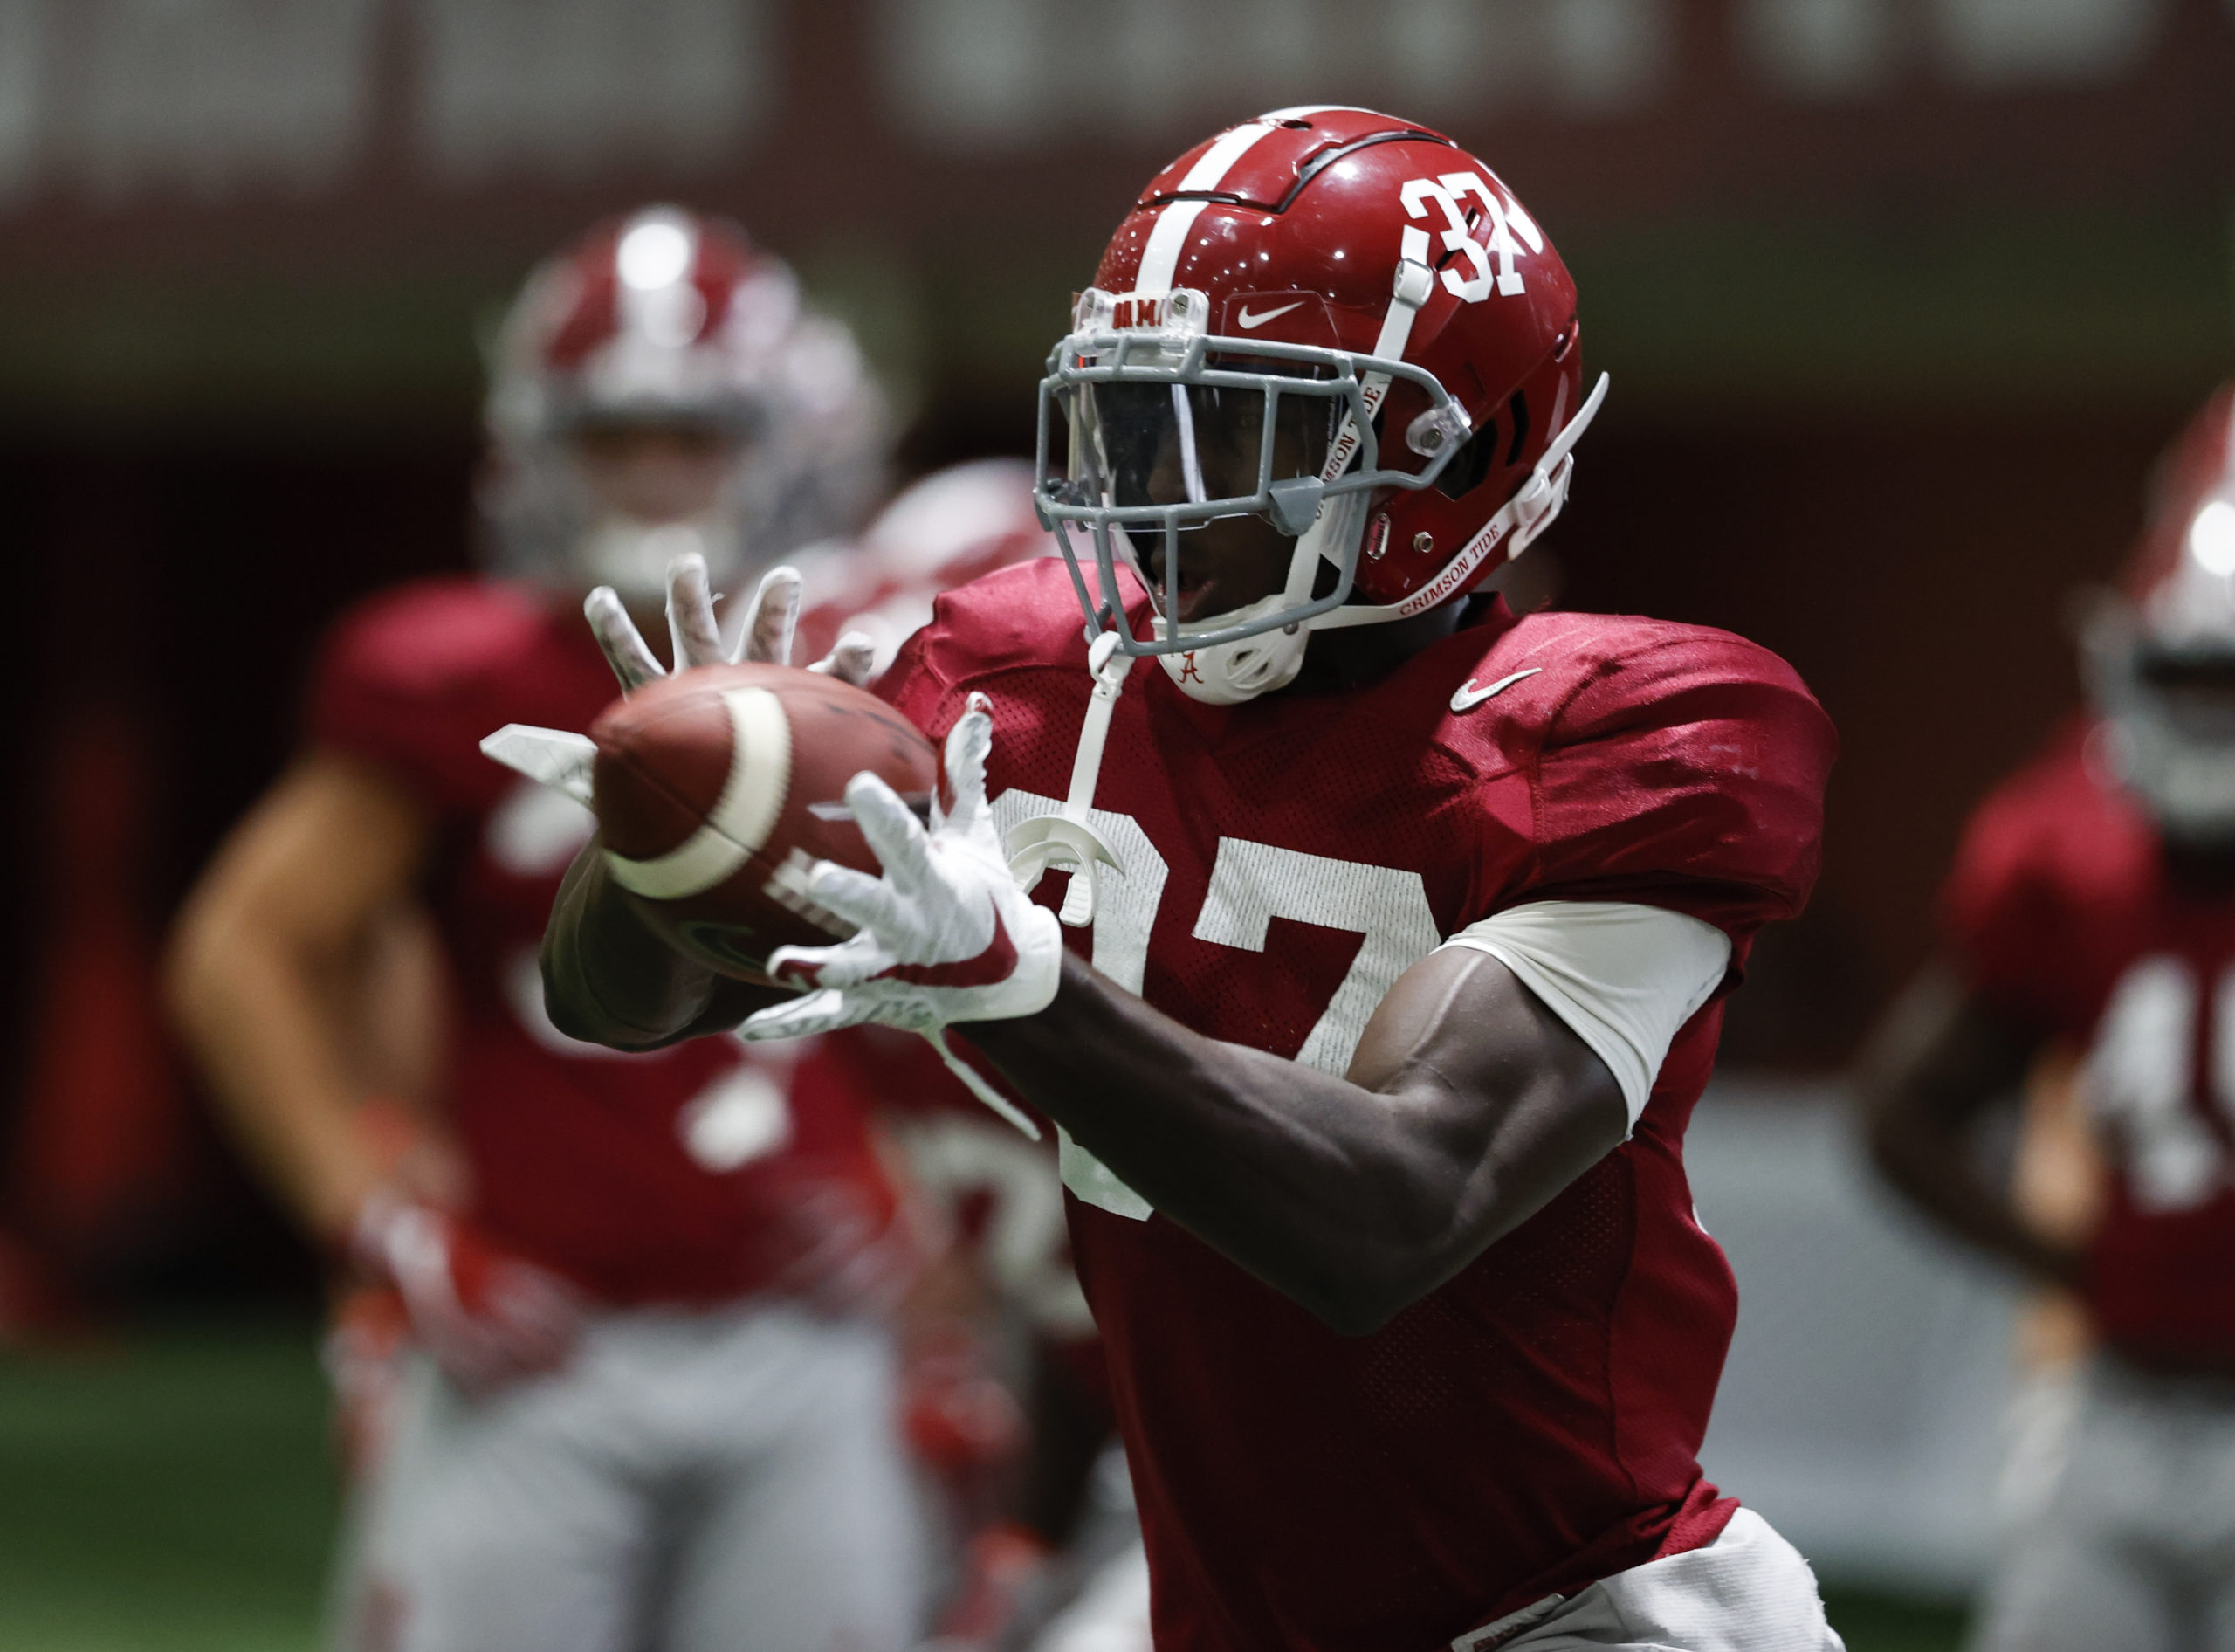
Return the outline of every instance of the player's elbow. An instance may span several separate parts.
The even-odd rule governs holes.
[[[1465,1258],[1453,1259],[1414,1249],[1410,1254],[1387,1256],[1362,1263],[1353,1257],[1347,1264],[1314,1279],[1307,1290],[1294,1293],[1301,1304],[1337,1334],[1351,1339],[1377,1333],[1400,1313],[1431,1293],[1465,1264]]]
[[[1354,1218],[1315,1259],[1307,1288],[1289,1293],[1331,1329],[1348,1338],[1371,1335],[1446,1283],[1479,1256],[1495,1233],[1512,1225],[1516,1218],[1495,1215],[1495,1229],[1461,1199],[1459,1187],[1441,1178],[1427,1182],[1408,1179],[1385,1190],[1385,1198],[1353,1212]]]
[[[1945,1131],[1938,1128],[1928,1108],[1901,1085],[1872,1081],[1867,1076],[1858,1086],[1857,1103],[1863,1143],[1873,1167],[1882,1178],[1897,1188],[1908,1189],[1919,1163],[1949,1151]]]
[[[238,979],[240,966],[254,945],[253,927],[237,905],[203,889],[190,898],[171,929],[162,960],[161,985],[164,1007],[173,1023],[192,1042],[199,1043],[206,1035],[229,1000],[228,984]]]

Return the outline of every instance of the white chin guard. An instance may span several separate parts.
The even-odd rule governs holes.
[[[1222,706],[1239,704],[1288,686],[1299,673],[1310,632],[1301,623],[1187,651],[1156,655],[1159,663],[1180,691],[1200,702]],[[1202,623],[1207,630],[1247,623],[1294,605],[1286,593],[1276,593],[1247,606]],[[1167,641],[1171,627],[1160,616],[1151,618],[1157,641]]]

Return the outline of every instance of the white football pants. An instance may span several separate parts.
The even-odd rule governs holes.
[[[1453,1652],[1844,1652],[1842,1642],[1828,1626],[1812,1573],[1803,1558],[1757,1514],[1742,1507],[1714,1543],[1697,1550],[1645,1564],[1595,1583],[1570,1598],[1553,1597],[1453,1641]],[[1034,1652],[1147,1652],[1150,1576],[1143,1552],[1135,1545],[1116,1557],[1035,1643]]]
[[[2013,1406],[2013,1454],[2006,1481],[2008,1530],[1974,1644],[1984,1652],[2235,1652],[2235,1381],[2152,1376],[2101,1355],[2076,1373],[2036,1379]]]
[[[331,1643],[338,1652],[897,1652],[911,1644],[921,1610],[922,1517],[897,1432],[892,1356],[885,1332],[870,1324],[823,1319],[787,1305],[710,1311],[635,1311],[597,1319],[567,1368],[473,1401],[415,1353],[384,1458],[361,1490],[337,1583]]]
[[[1742,1506],[1715,1541],[1699,1549],[1655,1560],[1601,1580],[1569,1598],[1525,1609],[1507,1620],[1508,1630],[1495,1624],[1453,1641],[1454,1652],[1844,1652],[1843,1642],[1829,1626],[1812,1572],[1805,1559],[1757,1513]]]

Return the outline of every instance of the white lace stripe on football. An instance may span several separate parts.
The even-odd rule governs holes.
[[[636,860],[606,850],[605,858],[612,877],[624,890],[651,899],[671,900],[698,895],[726,880],[764,845],[779,816],[787,794],[791,764],[791,740],[787,717],[778,697],[765,688],[749,687],[725,691],[721,696],[731,714],[733,738],[731,764],[721,795],[705,822],[676,849],[652,859]]]

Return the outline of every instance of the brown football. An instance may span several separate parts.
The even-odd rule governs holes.
[[[937,782],[939,755],[923,734],[874,695],[835,678],[790,667],[750,664],[692,669],[648,685],[609,706],[593,724],[595,803],[609,874],[640,913],[684,953],[725,974],[757,980],[768,953],[782,945],[825,946],[851,928],[807,898],[808,872],[822,858],[874,873],[878,864],[843,802],[848,781],[867,769],[919,807]]]

